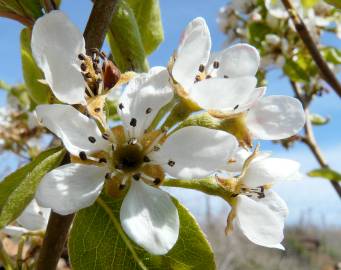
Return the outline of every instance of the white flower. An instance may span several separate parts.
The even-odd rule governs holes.
[[[247,44],[237,44],[217,53],[210,55],[211,41],[209,30],[204,19],[199,17],[190,22],[184,32],[179,46],[175,56],[174,64],[171,71],[173,78],[184,88],[178,94],[190,99],[200,107],[216,117],[223,117],[245,113],[247,126],[251,134],[258,139],[275,140],[289,137],[297,133],[304,124],[304,112],[301,103],[295,98],[284,96],[274,96],[262,97],[265,92],[265,87],[256,87],[257,81],[255,77],[260,61],[259,53],[255,48]]]
[[[284,222],[288,212],[285,202],[273,191],[269,190],[270,186],[277,181],[291,180],[297,177],[300,165],[296,161],[285,159],[275,158],[271,158],[269,153],[257,153],[257,149],[256,152],[247,158],[241,173],[230,185],[234,185],[235,195],[235,200],[228,218],[227,232],[231,232],[234,223],[248,239],[254,243],[266,247],[284,249],[281,243],[283,239],[283,232]],[[239,153],[246,158],[250,153]],[[237,164],[241,164],[241,160],[237,160]]]
[[[10,225],[5,227],[2,232],[6,234],[14,237],[18,237],[22,235],[31,231],[45,230],[47,225],[50,213],[50,209],[40,207],[34,198],[28,205],[22,213],[16,220],[17,226]]]
[[[166,254],[177,241],[179,230],[179,219],[177,210],[167,193],[157,188],[166,173],[174,177],[185,179],[200,178],[210,175],[217,169],[223,168],[227,161],[235,150],[238,143],[233,136],[225,132],[198,127],[187,127],[179,130],[168,136],[165,132],[158,130],[147,132],[148,128],[161,108],[173,99],[173,91],[168,81],[168,71],[163,68],[152,68],[149,73],[138,75],[128,84],[119,101],[118,110],[122,120],[122,125],[102,133],[96,125],[95,121],[85,116],[69,105],[42,105],[37,107],[37,114],[44,125],[61,138],[66,148],[72,155],[80,158],[85,164],[73,163],[61,166],[47,174],[43,179],[37,192],[37,200],[43,205],[51,208],[56,212],[63,215],[75,212],[94,203],[103,188],[105,180],[118,182],[122,188],[130,183],[130,187],[121,207],[120,216],[122,226],[129,237],[152,254]]]
[[[286,19],[290,16],[289,15],[286,9],[281,0],[265,0],[265,5],[270,15],[276,18],[281,19]],[[302,9],[301,7],[300,0],[293,0],[292,2],[294,6],[299,13],[302,14]]]

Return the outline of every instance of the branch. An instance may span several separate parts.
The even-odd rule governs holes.
[[[57,264],[64,247],[68,234],[68,232],[73,220],[74,214],[63,216],[53,212],[51,212],[44,240],[38,261],[36,270],[55,270]],[[86,48],[101,48],[105,38],[105,35],[107,31],[113,15],[117,0],[96,0],[89,18],[84,34],[86,44]],[[64,160],[64,164],[69,163],[69,161]]]
[[[291,2],[291,0],[281,0],[288,12],[290,17],[294,24],[297,32],[303,42],[310,53],[322,76],[326,82],[330,85],[341,99],[341,86],[337,78],[333,72],[323,58],[321,54],[307,28],[302,19],[298,14]]]
[[[32,28],[34,21],[32,19],[25,17],[19,15],[11,12],[4,11],[0,11],[0,17],[3,17],[11,19],[21,23],[26,26],[30,28]]]
[[[312,153],[319,164],[321,168],[329,168],[329,166],[325,158],[324,157],[322,152],[317,143],[313,130],[312,124],[309,118],[309,108],[308,110],[309,101],[302,97],[302,93],[300,88],[298,84],[292,81],[290,81],[293,89],[297,97],[302,103],[305,109],[306,118],[306,122],[304,128],[304,130],[305,136],[300,140],[307,145]],[[340,198],[341,200],[341,187],[337,181],[335,181],[331,180],[330,182]]]
[[[44,0],[44,4],[46,12],[49,12],[53,10],[57,9],[57,7],[54,1],[52,0]]]

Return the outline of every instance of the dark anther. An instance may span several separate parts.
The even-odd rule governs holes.
[[[199,72],[204,72],[205,68],[205,67],[202,63],[199,67]]]
[[[195,80],[195,82],[197,82],[201,80],[201,76],[200,75],[196,75]]]
[[[238,109],[239,105],[238,103],[233,109],[234,110]]]
[[[89,79],[90,78],[92,77],[90,73],[86,73],[85,76],[85,77]]]
[[[135,145],[137,143],[137,139],[135,138],[131,138],[128,140],[128,144],[131,145]]]
[[[88,139],[91,143],[95,143],[96,141],[96,140],[93,136],[89,136]]]
[[[79,54],[78,57],[78,59],[83,61],[84,59],[85,61],[85,55],[83,54]]]
[[[148,156],[144,156],[143,159],[144,162],[150,162],[151,161],[149,157]]]
[[[101,73],[101,69],[100,68],[96,68],[95,71],[96,74],[100,74]]]
[[[96,70],[98,67],[97,63],[94,62],[93,64],[93,68]]]
[[[147,108],[145,113],[147,114],[151,113],[152,109],[150,108],[151,107]]]
[[[233,197],[236,197],[240,194],[235,193],[235,194],[230,195]]]
[[[84,161],[85,160],[87,160],[87,157],[85,152],[83,151],[82,150],[79,154],[80,159]]]
[[[111,145],[112,151],[115,151],[115,144],[113,144]]]
[[[168,163],[169,166],[172,167],[175,165],[175,162],[171,160],[169,160]]]
[[[213,77],[211,75],[207,75],[206,78],[207,79],[209,79]]]
[[[157,185],[161,183],[161,179],[159,178],[154,178],[156,179],[152,182],[156,185]]]
[[[106,179],[111,179],[111,173],[106,173],[105,178]]]
[[[228,78],[228,76],[226,75],[223,76],[224,78]]]
[[[99,161],[99,163],[107,163],[107,160],[104,158],[100,158]]]
[[[121,110],[125,107],[124,106],[121,102],[118,107],[119,107],[120,111]]]
[[[219,67],[219,62],[218,61],[214,61],[213,66],[213,68],[218,69]]]
[[[87,67],[85,63],[82,63],[80,66],[82,71],[84,71],[82,72],[86,71]]]
[[[264,186],[261,186],[260,189],[263,194],[264,192]]]
[[[119,186],[119,190],[123,190],[126,186],[125,184],[120,184]]]
[[[101,108],[98,107],[93,110],[97,113],[101,111]]]
[[[137,122],[136,118],[132,118],[130,122],[130,124],[132,127],[136,127]]]
[[[160,147],[158,146],[154,146],[153,149],[153,151],[159,151],[160,149]]]
[[[265,194],[262,192],[258,193],[258,197],[257,195],[258,199],[260,199],[265,198]]]
[[[102,137],[104,140],[108,140],[109,139],[109,135],[107,133],[103,133],[102,136]]]
[[[104,51],[101,51],[99,54],[99,55],[104,61],[107,57]]]
[[[140,179],[141,175],[140,173],[137,173],[132,176],[134,180],[138,181]]]

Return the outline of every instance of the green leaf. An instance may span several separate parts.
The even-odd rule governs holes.
[[[286,75],[289,76],[290,79],[296,82],[307,82],[311,79],[310,78],[306,71],[296,62],[291,59],[286,59],[285,66],[284,64],[283,70]]]
[[[319,169],[316,169],[309,172],[308,175],[311,177],[317,177],[324,178],[328,180],[335,181],[341,181],[341,174],[329,168],[323,168]]]
[[[116,269],[128,270],[141,269],[172,269],[176,270],[203,269],[208,270],[215,269],[214,257],[210,246],[194,218],[177,200],[173,199],[179,213],[180,221],[180,231],[179,238],[176,244],[170,252],[163,256],[156,256],[149,254],[139,247],[134,244],[124,233],[119,222],[119,212],[123,198],[117,199],[113,199],[102,195],[100,199],[92,206],[78,212],[74,221],[69,240],[69,253],[73,270],[101,269],[103,270]]]
[[[159,2],[158,0],[143,0],[145,1],[137,0],[126,0],[133,11],[139,28],[144,48],[147,55],[151,54],[158,46],[162,42],[164,38],[163,29],[160,11]]]
[[[59,165],[65,154],[65,150],[58,147],[43,152],[36,157],[33,161],[19,169],[5,178],[0,184],[0,228],[2,228],[17,218],[33,198],[37,188],[43,176],[50,171]]]
[[[31,31],[28,27],[22,30],[20,38],[21,44],[21,56],[24,80],[27,87],[28,93],[35,103],[39,104],[48,103],[50,96],[50,90],[48,86],[38,81],[44,78],[43,73],[39,68],[35,62],[33,58],[30,45],[31,39]]]
[[[337,65],[341,64],[341,50],[338,49],[333,47],[327,47],[322,49],[322,53],[326,61]]]
[[[320,126],[329,123],[330,119],[331,118],[320,116],[322,115],[314,114],[310,114],[309,116],[310,120],[314,126],[315,125]]]
[[[340,9],[341,9],[341,1],[339,0],[325,0],[325,2],[329,4],[334,6],[335,8]]]
[[[29,0],[31,1],[23,0],[19,0],[19,2],[25,13],[29,17],[35,19],[43,15],[42,8],[43,8],[41,4],[40,0]]]
[[[256,46],[257,48],[261,48],[262,46],[261,42],[264,40],[266,35],[272,32],[271,28],[265,23],[261,22],[257,22],[250,24],[248,28],[248,39],[252,45]]]
[[[117,8],[112,20],[109,31],[107,36],[113,59],[116,65],[117,65],[121,72],[132,70],[139,72],[146,71],[148,70],[148,63],[146,58],[146,54],[143,45],[142,38],[140,34],[138,25],[136,19],[132,10],[125,1],[120,1]]]

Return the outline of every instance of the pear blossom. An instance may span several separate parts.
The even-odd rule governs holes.
[[[119,189],[130,187],[123,201],[120,212],[120,218],[123,229],[132,240],[152,254],[166,254],[173,246],[177,240],[179,232],[179,219],[177,209],[168,194],[159,188],[166,174],[173,177],[185,179],[200,178],[212,174],[215,170],[223,168],[236,149],[238,144],[236,139],[231,135],[225,132],[199,127],[186,127],[169,134],[163,130],[147,130],[160,109],[173,99],[173,91],[168,79],[168,73],[165,68],[157,67],[146,73],[138,75],[129,82],[118,102],[118,111],[122,121],[121,125],[102,131],[97,126],[95,121],[81,113],[71,106],[59,104],[38,106],[36,110],[39,120],[50,130],[62,140],[66,148],[72,156],[73,163],[64,165],[51,171],[43,178],[36,195],[38,202],[43,205],[62,215],[70,214],[93,204],[101,192],[106,180],[110,184],[117,184]]]
[[[244,164],[240,174],[231,182],[226,183],[218,176],[218,180],[224,185],[234,186],[235,193],[231,211],[229,215],[226,231],[231,233],[234,224],[250,241],[256,244],[272,248],[285,249],[281,244],[283,237],[283,231],[285,218],[288,214],[288,209],[285,202],[280,198],[278,194],[270,189],[271,185],[278,181],[291,180],[299,177],[299,163],[292,160],[277,158],[272,158],[269,153],[259,153],[257,148],[253,154],[240,150],[238,155],[240,158],[235,162],[239,165]]]
[[[28,205],[22,213],[16,220],[17,226],[9,225],[2,229],[2,232],[13,237],[18,237],[22,235],[31,231],[45,230],[47,225],[50,213],[50,209],[41,207],[38,204],[34,198]]]
[[[260,57],[258,52],[254,47],[247,44],[237,44],[225,49],[221,52],[210,54],[211,44],[210,32],[203,18],[199,17],[188,24],[184,32],[179,46],[175,54],[174,63],[171,69],[171,74],[175,81],[181,85],[181,90],[176,92],[181,96],[190,100],[214,116],[221,117],[245,114],[247,126],[251,134],[257,139],[274,140],[286,138],[295,134],[303,127],[305,120],[302,105],[297,99],[286,96],[270,96],[264,97],[266,87],[256,87],[257,81],[255,76],[260,63]]]

